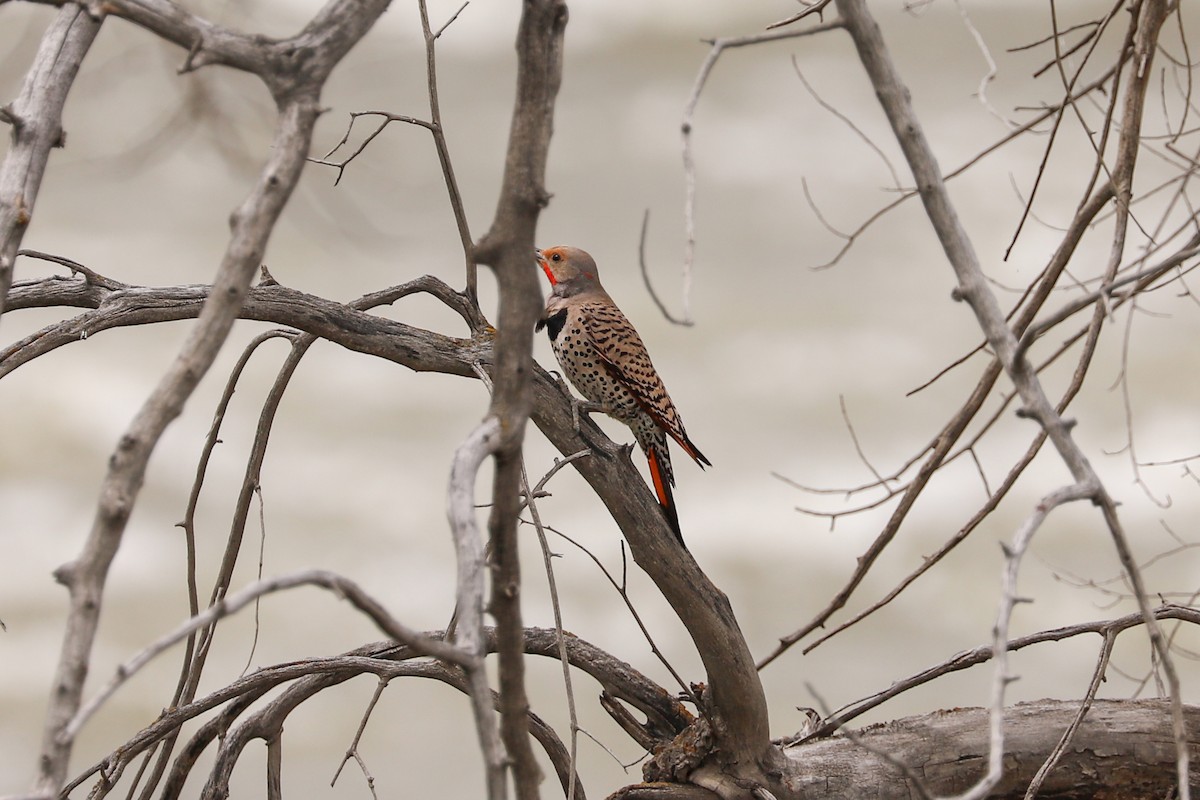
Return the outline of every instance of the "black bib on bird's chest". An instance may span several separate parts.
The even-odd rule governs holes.
[[[548,336],[551,342],[555,341],[560,333],[565,324],[567,316],[567,309],[563,308],[551,316],[537,322],[535,327],[535,331],[540,331],[543,326],[547,329]]]

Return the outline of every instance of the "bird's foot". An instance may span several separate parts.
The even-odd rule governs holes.
[[[567,382],[562,374],[556,370],[549,373],[554,376],[554,378],[560,390],[571,406],[572,420],[573,430],[577,435],[581,435],[580,407],[590,405],[587,401],[580,400],[573,394]]]
[[[587,414],[599,412],[611,415],[613,410],[612,406],[604,403],[599,403],[591,401],[582,401],[572,397],[572,420],[574,429],[577,434],[581,434],[581,416]]]
[[[572,426],[574,431],[588,446],[590,450],[611,456],[620,453],[620,447],[608,440],[597,441],[582,429],[582,416],[597,412],[613,415],[614,408],[609,404],[579,399],[572,392],[563,376],[554,370],[552,374],[571,406]]]
[[[617,445],[605,437],[597,426],[585,431],[582,425],[583,416],[596,412],[612,414],[612,407],[607,404],[581,400],[569,395],[571,406],[573,430],[585,443],[591,451],[611,457],[620,453],[622,446]],[[591,431],[596,431],[600,436],[594,436]]]

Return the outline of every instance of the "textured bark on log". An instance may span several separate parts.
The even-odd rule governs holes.
[[[919,781],[928,796],[944,797],[962,792],[974,784],[988,768],[988,709],[956,708],[874,725],[848,736],[840,735],[784,747],[788,762],[781,785],[774,787],[776,800],[911,800],[922,795],[914,782]],[[1036,797],[1048,800],[1156,800],[1173,797],[1176,758],[1169,700],[1120,701],[1096,700],[1054,769],[1050,772]],[[1005,775],[990,797],[996,800],[1019,800],[1079,710],[1079,701],[1041,700],[1012,706],[1006,715]],[[609,796],[608,800],[701,800],[718,796],[691,784],[651,782],[625,787]],[[1200,748],[1200,707],[1184,707],[1194,765]],[[1200,775],[1193,768],[1191,781],[1194,790]]]
[[[986,771],[988,745],[986,708],[959,708],[906,718],[862,729],[854,738],[877,752],[870,752],[843,735],[786,748],[792,772],[786,782],[798,798],[907,799],[918,796],[903,771],[875,753],[882,751],[906,766],[931,794],[946,795],[964,791]],[[1056,768],[1049,774],[1038,796],[1058,800],[1079,798],[1131,800],[1168,797],[1175,782],[1176,756],[1172,734],[1170,703],[1165,700],[1129,701],[1095,701]],[[1010,707],[1005,717],[1006,745],[1004,776],[991,798],[1023,798],[1028,785],[1079,709],[1078,701],[1039,700]],[[1193,760],[1200,749],[1200,707],[1184,708]],[[1191,783],[1195,786],[1200,775],[1193,769]]]

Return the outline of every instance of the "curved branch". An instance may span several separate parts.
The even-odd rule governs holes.
[[[686,325],[693,324],[690,306],[692,278],[696,240],[695,223],[696,172],[693,148],[693,132],[695,111],[708,79],[724,51],[730,49],[818,34],[842,27],[840,21],[815,25],[811,28],[786,31],[777,30],[740,37],[721,38],[710,41],[711,48],[698,72],[683,112],[680,127],[682,143],[682,156],[686,191],[684,208],[685,242],[682,270],[683,277],[682,298],[683,309],[679,322]],[[797,20],[807,15],[807,11],[779,25]]]
[[[178,525],[184,532],[188,602],[190,616],[200,614],[197,574],[196,532],[196,512],[212,452],[219,441],[220,431],[227,409],[242,373],[259,346],[270,339],[282,337],[293,342],[293,355],[296,344],[294,335],[275,329],[258,335],[245,348],[231,372],[216,410],[199,459],[195,476],[183,519]],[[194,699],[211,641],[211,629],[198,638],[195,632],[189,633],[181,663],[180,674],[169,707],[177,707]],[[164,739],[141,795],[141,800],[148,800],[170,762],[177,737],[177,732]],[[261,420],[256,441],[263,436]],[[228,583],[218,579],[218,585],[228,588]],[[201,641],[197,648],[197,638]]]
[[[221,713],[203,725],[184,748],[174,763],[163,791],[164,798],[178,796],[184,778],[200,754],[260,697],[285,682],[331,675],[331,686],[361,674],[372,674],[384,679],[417,675],[445,679],[467,694],[467,684],[461,673],[441,666],[440,677],[415,670],[440,666],[430,662],[404,663],[421,655],[421,650],[391,642],[371,643],[335,657],[309,659],[262,668],[194,702],[170,709],[111,754],[76,777],[65,790],[70,791],[101,770],[119,772],[148,747],[178,731],[186,722],[225,704]],[[562,639],[569,664],[593,677],[608,693],[647,715],[644,733],[654,736],[653,743],[660,743],[686,728],[692,718],[684,708],[653,681],[596,646],[569,633]],[[524,631],[524,652],[556,659],[560,657],[558,633],[552,629],[531,628]],[[488,652],[496,651],[495,629],[487,628],[482,643]],[[545,732],[534,726],[531,732],[548,748]],[[438,641],[444,638],[442,631],[423,634],[428,640]],[[570,770],[563,770],[559,777],[565,779]]]
[[[660,588],[693,637],[703,661],[710,686],[717,732],[727,757],[738,762],[738,770],[761,771],[763,783],[772,762],[765,695],[755,673],[753,661],[725,595],[713,585],[691,556],[676,546],[653,495],[630,460],[594,448],[592,457],[571,462],[597,493],[624,534],[637,561]],[[243,317],[301,329],[359,352],[374,355],[417,370],[475,377],[474,365],[494,370],[491,338],[457,339],[415,328],[275,284],[252,288],[240,313]],[[156,290],[133,287],[115,292],[92,288],[87,296],[110,308],[99,319],[106,327],[195,316],[207,293],[206,287],[178,287]],[[607,441],[602,431],[589,419],[582,420],[582,434],[575,429],[570,402],[554,379],[535,365],[531,419],[564,456],[590,447],[589,442]],[[19,287],[23,304],[50,305],[55,294],[68,301],[80,298],[79,282],[48,279]],[[44,335],[64,344],[79,341],[74,322],[67,330]],[[28,362],[19,350],[0,361],[0,375],[9,361]],[[36,349],[37,341],[25,346]]]
[[[471,362],[490,361],[491,334],[484,328],[476,339],[462,340],[423,330],[357,310],[389,303],[416,291],[429,291],[468,318],[470,306],[463,297],[435,278],[429,276],[366,296],[350,305],[330,301],[273,283],[262,283],[249,289],[238,317],[295,328],[364,353],[380,356],[419,371],[434,371],[472,377]],[[0,377],[46,353],[111,328],[197,318],[212,289],[206,285],[156,288],[124,285],[116,289],[83,280],[55,277],[13,285],[11,308],[62,306],[88,307],[93,310],[48,327],[0,351]]]
[[[66,729],[78,710],[110,566],[120,545],[144,478],[147,463],[166,427],[175,419],[217,355],[237,317],[274,226],[299,179],[310,147],[313,128],[320,112],[319,95],[326,76],[386,8],[386,0],[334,0],[319,12],[299,36],[262,49],[272,54],[271,70],[262,75],[279,108],[271,151],[249,195],[230,217],[231,237],[197,325],[116,446],[103,481],[92,527],[78,559],[56,570],[56,578],[70,589],[70,606],[44,730],[35,791],[47,794],[58,792],[65,778],[74,741]]]
[[[80,709],[64,730],[64,735],[73,738],[92,715],[132,676],[159,654],[196,631],[240,610],[248,604],[264,595],[302,586],[316,586],[326,589],[347,600],[374,622],[381,631],[417,653],[448,661],[468,669],[480,665],[480,656],[470,651],[427,636],[398,622],[380,604],[353,581],[326,570],[313,570],[259,581],[216,603],[190,619],[183,625],[152,643],[130,659],[118,666],[116,673],[94,698]]]
[[[993,657],[995,650],[994,643],[988,643],[956,654],[947,660],[904,679],[892,683],[887,689],[851,703],[836,712],[800,740],[828,736],[854,718],[913,688],[930,682],[945,675],[985,663]],[[1146,623],[1140,612],[1113,619],[1072,625],[1038,632],[1010,640],[1006,647],[1007,651],[1014,652],[1037,644],[1056,642],[1086,634],[1097,634],[1106,638]],[[1180,605],[1163,605],[1153,611],[1156,620],[1178,620],[1200,626],[1200,611]]]

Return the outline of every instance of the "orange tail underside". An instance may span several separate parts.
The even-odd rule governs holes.
[[[679,521],[671,487],[656,451],[650,448],[647,452],[649,468],[655,492],[669,524],[680,543],[684,544]]]

